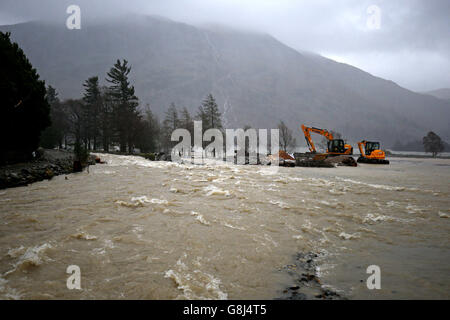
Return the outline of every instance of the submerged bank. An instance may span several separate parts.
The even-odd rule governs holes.
[[[329,287],[323,283],[318,274],[318,267],[320,264],[320,255],[312,252],[303,253],[299,252],[294,256],[292,263],[283,267],[282,271],[286,272],[291,278],[291,285],[284,289],[277,299],[284,300],[310,300],[314,299],[331,300],[339,300],[346,299],[343,295],[337,292],[335,288]]]
[[[44,149],[43,154],[38,159],[27,162],[8,165],[0,167],[0,189],[22,186],[39,181],[52,179],[55,176],[73,173],[74,161],[74,157],[73,152],[64,150],[58,150]],[[95,157],[91,156],[89,159],[89,165],[95,164]]]

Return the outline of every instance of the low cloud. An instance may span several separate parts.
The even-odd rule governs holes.
[[[126,12],[161,15],[175,20],[198,25],[214,23],[240,28],[267,32],[295,49],[311,51],[357,66],[375,75],[395,81],[411,90],[424,91],[442,87],[450,87],[450,72],[442,72],[450,69],[450,1],[444,0],[423,1],[419,0],[345,0],[341,1],[325,0],[238,0],[154,0],[150,1],[138,0],[123,1],[115,0],[76,1],[72,0],[41,0],[37,1],[3,0],[0,5],[0,24],[8,24],[32,20],[65,21],[67,5],[77,4],[81,7],[83,19],[90,20],[108,19]],[[367,21],[372,15],[366,10],[371,6],[376,6],[380,11],[379,28],[368,28]]]

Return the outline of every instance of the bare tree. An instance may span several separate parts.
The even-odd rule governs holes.
[[[290,152],[295,148],[296,144],[296,139],[293,137],[292,130],[288,128],[284,122],[280,121],[278,125],[279,132],[280,150],[282,150],[286,152]]]
[[[178,143],[171,140],[171,136],[174,130],[178,129],[180,125],[180,121],[179,119],[177,107],[175,103],[171,103],[165,114],[165,119],[163,120],[162,127],[163,132],[162,135],[162,140],[163,148],[165,153],[169,154],[172,147]]]

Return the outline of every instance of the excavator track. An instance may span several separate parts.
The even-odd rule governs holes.
[[[389,160],[381,159],[372,159],[364,157],[359,157],[357,160],[358,163],[376,164],[385,164],[385,165],[390,163]]]

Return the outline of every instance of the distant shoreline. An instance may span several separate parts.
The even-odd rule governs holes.
[[[408,158],[427,159],[450,159],[450,156],[442,156],[438,155],[437,157],[433,157],[430,155],[426,155],[408,154],[388,154],[387,153],[386,158]]]
[[[392,153],[386,153],[386,158],[407,158],[428,159],[450,159],[450,155],[439,155],[435,158],[433,157],[429,154],[412,154],[404,153],[406,154]],[[141,153],[137,153],[133,154],[115,151],[108,151],[110,152],[102,151],[92,151],[92,153],[105,154],[119,155],[124,156],[139,156],[149,160],[149,159],[145,157],[145,155]],[[355,158],[355,160],[360,156],[359,152],[358,154],[356,154],[350,155]],[[157,159],[159,160],[154,159],[157,161],[168,161],[164,159]],[[155,160],[151,160],[149,161],[153,161]],[[154,154],[157,155],[157,153]]]

